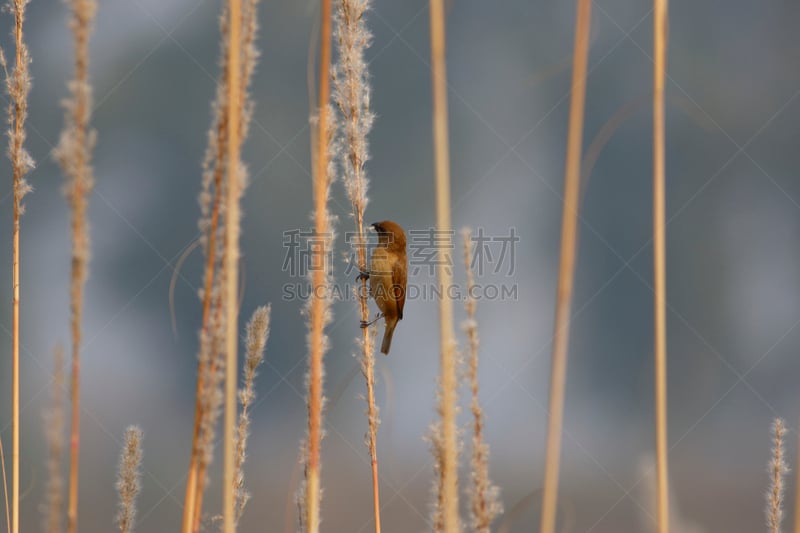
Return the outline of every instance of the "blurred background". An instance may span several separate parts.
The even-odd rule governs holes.
[[[800,329],[800,132],[799,5],[782,0],[702,0],[671,5],[667,119],[670,462],[674,501],[682,518],[673,531],[762,531],[772,418],[785,417],[791,430],[788,455],[796,457]],[[85,308],[82,390],[81,531],[100,532],[113,527],[117,459],[125,426],[138,423],[146,433],[138,532],[174,531],[179,527],[192,424],[202,263],[197,250],[185,262],[175,285],[175,330],[170,316],[169,285],[178,259],[196,238],[201,165],[218,71],[218,0],[103,0],[90,48],[98,143],[94,160],[97,185],[91,200],[92,261]],[[493,476],[507,511],[496,524],[513,533],[538,527],[544,445],[575,2],[498,0],[450,2],[448,56],[454,228],[468,225],[490,237],[519,237],[500,267],[498,240],[477,283],[516,290],[512,296],[478,301],[481,396],[485,410]],[[560,515],[572,532],[653,531],[649,462],[653,445],[651,179],[652,15],[649,2],[597,0],[594,5],[585,138],[587,151],[597,136],[595,163],[584,185],[568,376]],[[241,531],[292,531],[297,523],[294,496],[301,473],[298,446],[305,432],[304,384],[306,349],[302,299],[287,296],[284,288],[305,281],[285,269],[285,231],[308,229],[311,206],[307,65],[318,2],[307,0],[266,0],[260,7],[262,57],[254,83],[255,121],[243,154],[253,178],[243,202],[244,320],[259,305],[272,302],[272,332],[258,382],[245,482],[253,495],[243,517]],[[69,217],[61,191],[63,176],[50,155],[63,121],[60,104],[73,71],[65,5],[37,0],[30,4],[26,32],[33,60],[28,146],[37,163],[22,225],[22,512],[25,531],[38,528],[45,472],[42,418],[53,374],[52,351],[57,342],[68,343]],[[425,0],[376,0],[367,20],[375,38],[368,54],[376,119],[371,141],[369,222],[392,218],[409,230],[427,230],[434,222],[428,10]],[[421,296],[408,302],[389,357],[378,358],[379,443],[384,532],[429,531],[432,460],[425,437],[433,420],[439,347],[436,299]],[[324,531],[371,532],[371,486],[355,339],[359,333],[355,302],[337,303],[327,362],[327,435],[323,445]],[[0,295],[0,430],[10,454],[11,177],[8,162],[0,165]],[[352,228],[346,195],[336,183],[331,207],[339,216],[337,281],[351,283],[344,234]],[[221,508],[219,456],[206,499],[209,516]],[[465,281],[458,240],[453,255],[456,282]],[[3,14],[3,46],[9,51],[12,18]],[[421,267],[410,283],[425,287],[433,278]]]

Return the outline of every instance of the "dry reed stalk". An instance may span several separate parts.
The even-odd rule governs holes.
[[[314,180],[314,229],[316,237],[325,240],[324,246],[316,251],[315,269],[311,273],[312,297],[310,302],[309,363],[308,386],[308,434],[304,506],[306,515],[304,519],[306,531],[313,533],[319,532],[321,488],[320,477],[322,433],[322,410],[324,402],[322,384],[324,377],[323,357],[328,344],[324,329],[330,318],[330,303],[328,295],[321,292],[326,288],[328,272],[327,254],[331,249],[331,218],[328,212],[328,201],[332,176],[330,172],[331,126],[333,122],[330,115],[331,17],[331,0],[322,0],[319,78],[319,114],[317,124],[317,139]]]
[[[221,76],[212,106],[212,125],[208,133],[208,143],[203,164],[202,188],[199,198],[201,213],[199,225],[205,258],[204,285],[200,295],[203,309],[201,330],[191,456],[187,477],[182,524],[182,533],[189,533],[199,531],[202,514],[204,492],[207,482],[207,471],[213,457],[215,430],[223,397],[220,389],[223,377],[226,327],[226,318],[222,305],[222,287],[227,284],[223,259],[227,241],[226,218],[227,175],[229,166],[227,162],[229,121],[228,105],[230,30],[230,6],[225,2],[220,18],[221,52]],[[254,107],[248,92],[259,54],[255,46],[258,27],[257,20],[257,0],[245,0],[241,6],[240,26],[241,30],[241,80],[238,92],[239,96],[240,118],[237,137],[243,142],[248,133]],[[239,161],[239,198],[243,192],[247,179],[247,168]]]
[[[220,18],[222,80],[217,84],[215,100],[212,104],[212,126],[208,133],[208,144],[203,164],[202,188],[199,198],[201,217],[198,225],[202,235],[201,240],[206,258],[202,299],[202,320],[195,401],[195,412],[190,463],[187,476],[182,525],[182,533],[191,533],[197,531],[202,510],[202,497],[205,486],[205,464],[209,462],[212,451],[214,429],[218,416],[218,392],[220,375],[217,362],[219,335],[224,327],[218,315],[211,316],[212,301],[219,302],[220,245],[218,241],[219,234],[225,231],[220,218],[227,130],[226,94],[227,80],[227,43],[228,15],[227,4],[223,4],[223,9]]]
[[[439,441],[434,447],[439,465],[438,495],[437,500],[442,505],[440,510],[442,530],[446,533],[458,533],[461,529],[458,498],[458,454],[457,409],[458,396],[457,359],[453,315],[453,303],[447,292],[443,291],[440,301],[440,347],[439,410],[440,424],[435,439]],[[436,230],[447,235],[451,230],[450,197],[450,175],[445,34],[445,11],[444,0],[431,0],[430,5],[431,60],[432,72],[434,153],[435,157],[436,217]],[[452,273],[448,265],[440,261],[437,265],[437,276],[440,287],[450,287],[452,283]]]
[[[333,160],[336,152],[333,136],[335,132],[330,106],[331,24],[331,0],[321,0],[321,39],[320,50],[318,108],[315,149],[314,164],[313,194],[314,208],[313,212],[315,239],[321,239],[322,246],[315,247],[313,264],[317,267],[311,270],[312,295],[307,309],[309,317],[309,370],[307,378],[308,430],[306,445],[305,482],[298,502],[301,508],[301,522],[308,533],[319,532],[321,489],[320,473],[321,465],[321,442],[323,435],[322,419],[324,402],[323,388],[324,372],[324,354],[328,346],[328,340],[323,329],[331,321],[328,253],[332,252],[333,234],[332,218],[328,211],[328,203],[331,183],[333,179]]]
[[[375,533],[380,533],[381,527],[379,480],[377,448],[377,431],[380,423],[379,412],[375,398],[375,386],[374,369],[375,365],[374,348],[377,328],[363,328],[369,331],[368,340],[364,340],[364,348],[362,353],[361,368],[362,374],[365,378],[367,389],[367,408],[368,430],[365,438],[370,457],[373,493],[373,508],[375,527]]]
[[[557,294],[554,338],[550,384],[549,413],[541,524],[540,533],[555,533],[560,460],[570,318],[578,236],[578,219],[584,111],[591,18],[591,0],[578,0],[577,7],[569,123],[565,169],[565,183],[562,219],[561,248]]]
[[[136,499],[141,489],[140,472],[142,457],[142,450],[141,443],[143,436],[142,430],[135,426],[129,426],[126,430],[123,448],[120,458],[116,487],[119,495],[119,508],[116,518],[117,525],[121,533],[133,533],[136,514]]]
[[[467,280],[467,297],[465,301],[467,320],[463,326],[469,345],[468,379],[471,396],[470,408],[473,418],[471,472],[470,505],[473,530],[477,533],[490,533],[491,522],[502,512],[502,505],[499,500],[499,488],[493,485],[489,476],[489,447],[483,437],[484,415],[479,401],[478,362],[479,341],[476,317],[477,302],[474,297],[475,285],[474,274],[471,267],[473,248],[470,229],[465,227],[462,231],[463,247],[463,257]]]
[[[70,11],[69,25],[73,36],[75,78],[69,83],[70,97],[64,102],[65,112],[64,127],[54,155],[67,178],[64,190],[71,210],[72,259],[71,263],[70,316],[72,363],[70,391],[71,409],[70,467],[68,501],[68,532],[73,533],[77,532],[80,429],[80,355],[84,290],[88,274],[88,265],[90,253],[89,232],[87,219],[88,199],[93,187],[93,173],[91,165],[91,154],[95,144],[95,133],[89,126],[92,104],[92,91],[89,81],[89,40],[97,7],[95,0],[68,0]]]
[[[238,274],[241,188],[239,167],[240,159],[240,124],[242,108],[241,67],[242,0],[229,0],[229,26],[227,106],[227,167],[228,171],[225,204],[226,210],[224,255],[223,262],[225,271],[224,306],[226,321],[225,350],[225,386],[223,470],[223,533],[234,533],[235,529],[235,437],[237,406],[236,394],[237,390],[237,362]]]
[[[20,415],[19,391],[20,383],[19,334],[20,278],[20,217],[24,212],[23,197],[32,189],[24,177],[34,166],[34,161],[24,147],[26,136],[25,123],[28,113],[28,96],[32,82],[29,73],[30,58],[27,46],[23,40],[23,28],[25,16],[25,8],[29,0],[10,0],[5,7],[14,17],[15,65],[10,75],[4,55],[0,53],[0,61],[5,73],[6,89],[9,96],[7,115],[9,144],[8,155],[12,163],[13,191],[12,276],[12,482],[11,521],[11,533],[19,533],[19,504]]]
[[[243,386],[239,392],[239,399],[241,406],[237,431],[235,469],[236,473],[234,487],[236,502],[236,509],[235,522],[238,524],[250,495],[244,488],[244,465],[250,424],[249,409],[255,398],[255,392],[254,383],[258,367],[263,361],[265,348],[269,333],[271,306],[262,306],[255,310],[246,328],[246,354],[243,372]]]
[[[669,528],[668,440],[667,435],[667,357],[666,318],[666,234],[665,211],[665,110],[664,95],[666,68],[668,0],[654,0],[654,82],[653,105],[653,161],[654,171],[653,200],[655,307],[655,410],[656,426],[655,430],[657,482],[657,533],[667,533]]]
[[[360,272],[367,272],[366,241],[364,229],[364,214],[368,201],[367,192],[369,184],[364,166],[369,157],[368,135],[374,121],[374,115],[370,109],[370,86],[365,53],[373,38],[366,25],[365,14],[370,6],[369,0],[337,0],[334,16],[336,24],[334,34],[337,45],[338,59],[333,71],[333,98],[341,116],[342,160],[344,185],[351,204],[357,237],[357,265]],[[374,521],[376,533],[380,533],[381,528],[377,444],[377,431],[379,423],[379,412],[375,399],[374,368],[375,364],[373,334],[366,328],[362,328],[360,343],[361,351],[361,369],[366,381],[368,431],[366,437],[372,472]],[[369,321],[367,277],[362,277],[360,288],[355,288],[362,322]]]
[[[213,289],[213,313],[209,319],[209,332],[204,350],[201,342],[201,362],[205,361],[204,370],[206,374],[202,377],[200,430],[198,442],[199,451],[193,500],[194,508],[190,517],[190,527],[192,532],[196,533],[200,531],[204,493],[207,483],[207,470],[212,462],[215,448],[216,430],[224,400],[222,385],[224,379],[225,357],[224,349],[225,319],[223,308],[222,289],[225,278],[224,268],[220,268],[219,275]],[[224,224],[220,223],[220,228],[224,230]]]
[[[334,158],[338,151],[335,139],[335,124],[331,121],[326,124],[327,134],[317,136],[325,141],[316,144],[325,151],[324,158],[329,164],[324,165],[326,176],[320,179],[315,177],[314,184],[315,207],[314,211],[315,237],[318,246],[313,253],[315,266],[310,273],[312,288],[312,295],[307,304],[305,312],[309,318],[309,370],[306,377],[308,413],[308,427],[306,440],[303,445],[305,461],[304,481],[300,491],[298,502],[301,512],[301,524],[306,531],[315,533],[319,530],[321,491],[320,473],[321,467],[321,442],[324,436],[323,414],[327,401],[324,395],[324,355],[329,347],[329,340],[324,330],[332,321],[332,278],[330,274],[332,267],[328,256],[333,249],[334,235],[334,218],[328,211],[327,203],[330,193],[330,187],[335,174]],[[329,105],[326,112],[319,115],[332,115],[332,110]],[[315,117],[318,124],[320,119]]]
[[[64,363],[65,354],[62,346],[57,346],[54,352],[54,374],[51,391],[50,405],[44,412],[43,420],[48,452],[45,500],[41,508],[43,516],[43,530],[48,533],[60,533],[62,529],[62,514],[64,481],[62,477],[62,457],[65,444],[64,440],[65,420],[64,383],[65,382]]]
[[[773,437],[773,446],[771,459],[768,466],[768,471],[770,475],[770,486],[766,496],[767,505],[765,510],[766,516],[766,522],[770,533],[780,533],[783,515],[784,485],[784,478],[789,470],[785,461],[784,441],[786,430],[785,422],[781,418],[776,418],[773,423],[772,431]]]

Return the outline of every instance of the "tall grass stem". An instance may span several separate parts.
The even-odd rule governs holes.
[[[667,433],[667,335],[666,312],[666,248],[665,185],[665,105],[664,100],[667,46],[668,0],[654,0],[654,81],[653,104],[653,210],[655,297],[654,301],[655,331],[655,395],[657,495],[657,515],[658,533],[668,533],[669,526],[668,438]]]
[[[541,522],[540,533],[555,533],[560,461],[570,319],[578,237],[578,220],[585,96],[591,21],[591,0],[578,0],[577,7],[569,122],[565,171],[561,239],[561,249],[559,269],[550,382],[549,412]]]
[[[461,531],[459,510],[458,475],[458,448],[457,411],[458,395],[457,358],[453,314],[453,302],[446,291],[442,291],[439,308],[440,322],[440,346],[439,411],[440,419],[438,452],[442,456],[437,459],[439,466],[439,495],[441,522],[444,533],[457,533]],[[440,234],[447,234],[451,231],[450,168],[446,62],[445,13],[444,0],[430,0],[430,21],[433,111],[433,129],[435,168],[436,228]],[[452,272],[449,266],[440,261],[437,265],[437,276],[440,287],[450,287],[452,283]],[[440,250],[444,255],[448,251]]]

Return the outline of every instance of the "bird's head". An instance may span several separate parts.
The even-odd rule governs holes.
[[[397,223],[387,220],[385,221],[377,222],[370,225],[378,234],[379,240],[379,244],[392,248],[405,249],[406,243],[406,237],[402,228]]]

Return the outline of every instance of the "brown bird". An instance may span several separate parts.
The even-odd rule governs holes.
[[[370,272],[359,274],[359,278],[368,277],[370,281],[370,293],[382,313],[374,320],[384,317],[385,322],[385,329],[381,349],[382,354],[389,354],[393,333],[398,321],[402,319],[407,287],[407,268],[406,237],[404,231],[397,223],[388,220],[371,224],[378,234],[379,241],[371,256]],[[367,327],[373,322],[362,322],[362,327]]]

